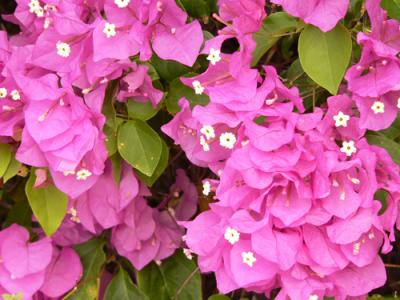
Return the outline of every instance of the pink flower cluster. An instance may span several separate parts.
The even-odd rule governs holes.
[[[400,227],[399,209],[400,169],[383,148],[370,145],[364,137],[367,129],[381,129],[390,126],[398,112],[395,71],[399,63],[396,47],[399,25],[396,21],[388,20],[379,6],[379,1],[369,0],[367,6],[374,27],[370,35],[360,33],[359,40],[364,47],[361,62],[347,72],[348,92],[329,98],[326,107],[314,109],[313,113],[305,113],[297,88],[288,89],[282,84],[274,67],[264,65],[262,73],[250,68],[251,56],[254,45],[251,35],[261,27],[264,1],[248,1],[239,8],[230,1],[220,1],[220,17],[228,26],[222,30],[220,35],[206,42],[205,49],[219,49],[222,40],[235,36],[241,45],[237,53],[214,55],[206,72],[191,78],[180,78],[183,83],[193,88],[197,94],[207,94],[211,101],[206,107],[198,106],[191,109],[186,99],[180,99],[181,111],[163,129],[185,152],[189,160],[196,165],[210,168],[217,176],[203,181],[203,195],[213,195],[216,201],[210,205],[210,210],[202,213],[191,222],[181,222],[187,229],[185,240],[190,251],[198,255],[198,262],[202,272],[215,272],[219,291],[226,293],[241,288],[268,295],[273,289],[281,288],[277,299],[322,299],[327,296],[337,299],[364,299],[368,292],[383,285],[386,279],[385,267],[378,253],[389,253],[394,236],[394,226]],[[333,27],[340,17],[331,20],[322,15],[323,7],[343,4],[347,8],[347,1],[319,1],[322,10],[310,8],[315,1],[302,1],[302,9],[309,8],[308,17],[301,12],[293,13],[327,30]],[[381,189],[388,193],[388,206],[385,211],[375,195]],[[290,12],[301,4],[290,1],[278,1]]]
[[[35,186],[52,183],[69,197],[68,213],[61,227],[51,238],[45,238],[33,243],[28,243],[29,235],[26,230],[15,225],[0,231],[0,294],[10,294],[25,300],[41,294],[54,298],[60,297],[77,284],[83,271],[78,255],[69,247],[85,241],[107,229],[112,229],[111,241],[117,252],[130,260],[136,269],[140,269],[153,260],[160,260],[171,255],[181,244],[182,229],[169,214],[150,207],[144,197],[150,195],[149,191],[136,177],[132,168],[122,163],[120,184],[114,180],[111,161],[108,157],[103,130],[106,120],[102,112],[107,88],[110,82],[119,80],[115,92],[118,101],[125,102],[131,98],[157,106],[164,94],[153,87],[147,66],[136,61],[148,61],[154,53],[162,59],[172,59],[191,67],[196,60],[203,42],[203,33],[198,21],[187,22],[188,16],[173,0],[148,1],[122,0],[83,1],[79,0],[18,0],[15,13],[4,18],[19,25],[21,29],[20,34],[9,38],[5,31],[0,31],[0,135],[2,142],[11,143],[16,149],[16,159],[26,165],[37,168],[38,179]],[[182,221],[190,218],[195,212],[191,203],[187,209],[181,204]],[[187,177],[183,174],[177,183],[177,189],[191,187]]]

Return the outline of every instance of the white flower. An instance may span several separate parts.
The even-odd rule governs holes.
[[[103,31],[107,38],[110,38],[115,36],[116,34],[116,28],[115,24],[113,24],[106,22],[108,23],[105,23],[104,29]]]
[[[39,17],[43,17],[44,15],[44,11],[42,7],[40,7],[36,9],[35,12],[36,16]]]
[[[204,125],[200,130],[201,133],[205,136],[207,140],[209,140],[213,138],[215,138],[215,132],[213,126],[209,125]]]
[[[210,149],[209,145],[204,137],[205,136],[200,136],[200,144],[203,148],[203,151],[207,152],[211,150]]]
[[[64,42],[60,42],[60,41],[56,43],[57,53],[60,56],[65,58],[70,56],[71,50],[70,45]]]
[[[224,236],[225,240],[226,240],[232,245],[233,245],[239,241],[240,237],[240,233],[236,230],[230,227],[227,227],[225,231]]]
[[[88,170],[86,169],[83,169],[79,170],[76,174],[76,179],[79,180],[85,180],[93,174]]]
[[[208,196],[210,194],[211,190],[211,185],[209,181],[205,181],[203,184],[203,189],[202,191],[203,195]]]
[[[212,65],[217,65],[215,64],[221,60],[220,52],[221,53],[219,49],[217,49],[211,48],[208,57],[207,55],[207,60],[209,60]]]
[[[318,300],[319,296],[318,298],[318,295],[313,294],[309,296],[308,300]]]
[[[28,4],[29,8],[29,12],[32,13],[36,13],[36,10],[39,8],[41,8],[40,4],[38,0],[31,0]]]
[[[64,176],[75,175],[75,171],[74,170],[70,170],[68,171],[64,171],[63,174]]]
[[[226,133],[222,133],[219,139],[220,141],[220,145],[225,148],[229,149],[233,149],[236,142],[236,138],[234,134],[230,132],[224,132]]]
[[[120,8],[124,8],[128,6],[130,2],[130,0],[114,0],[114,3]]]
[[[248,266],[252,267],[255,262],[256,262],[256,258],[254,257],[254,253],[250,251],[248,252],[242,252],[242,259],[243,263],[247,264]]]
[[[358,255],[360,251],[361,243],[357,242],[358,243],[354,243],[353,246],[353,255]]]
[[[346,154],[347,156],[351,156],[353,154],[357,152],[354,141],[344,141],[340,150],[341,152]]]
[[[5,98],[6,97],[8,92],[7,93],[7,89],[3,87],[4,88],[0,88],[0,98]]]
[[[399,108],[400,110],[400,98],[398,98],[397,101],[397,108]]]
[[[193,258],[193,254],[192,256],[193,252],[189,249],[187,248],[183,248],[183,251],[184,255],[188,258],[186,259],[192,260]]]
[[[18,91],[19,90],[13,89],[15,90],[12,90],[10,94],[13,100],[16,101],[20,100],[21,99],[20,94]]]
[[[172,27],[174,28],[171,28],[171,34],[175,34],[176,32],[176,28]]]
[[[375,101],[371,107],[372,111],[373,109],[374,114],[384,113],[385,112],[384,107],[385,109],[385,104],[383,102],[379,101]]]
[[[195,92],[198,96],[199,95],[203,94],[204,90],[204,88],[199,81],[196,80],[192,82],[192,85],[195,90]]]
[[[46,17],[43,25],[44,29],[50,28],[49,27],[51,22],[50,18],[48,18]]]
[[[350,117],[342,112],[343,111],[339,111],[339,113],[332,118],[335,120],[335,126],[337,127],[344,126],[342,127],[347,127],[347,122],[349,121]]]

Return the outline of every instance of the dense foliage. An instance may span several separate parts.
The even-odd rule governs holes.
[[[368,297],[396,297],[400,287],[398,230],[400,226],[400,1],[396,0],[86,0],[18,0],[1,2],[0,66],[0,297],[5,300],[78,299],[200,300],[249,299],[364,299]]]

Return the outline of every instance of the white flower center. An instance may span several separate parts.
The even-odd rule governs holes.
[[[239,241],[240,237],[240,233],[236,230],[230,227],[227,227],[225,231],[224,236],[225,240],[226,240],[232,245],[233,245]]]
[[[20,94],[18,91],[19,90],[14,90],[16,89],[12,90],[10,94],[13,100],[16,101],[20,100],[21,99]]]
[[[113,24],[106,22],[108,23],[105,23],[104,29],[103,31],[107,38],[110,38],[116,36],[116,28],[115,24]]]
[[[335,126],[337,127],[344,126],[342,127],[347,127],[347,122],[349,121],[350,117],[342,112],[343,111],[339,111],[339,113],[332,118],[335,120]]]
[[[220,145],[225,148],[229,149],[233,149],[236,142],[236,137],[233,133],[229,132],[224,132],[226,133],[222,133],[219,139],[220,141]]]
[[[318,300],[319,296],[318,298],[318,295],[313,294],[309,296],[308,300]]]
[[[74,170],[70,170],[68,171],[64,171],[63,174],[64,176],[75,175],[75,171]]]
[[[207,152],[210,151],[210,147],[206,140],[204,136],[201,135],[200,138],[200,144],[203,148],[203,151]]]
[[[385,112],[384,107],[385,109],[385,104],[383,102],[379,101],[375,101],[371,107],[372,111],[373,109],[374,114],[378,114],[383,113]]]
[[[204,125],[200,130],[200,131],[206,138],[208,140],[215,138],[215,132],[213,126],[209,125]]]
[[[85,180],[93,174],[88,170],[86,169],[83,169],[79,170],[76,174],[76,179],[79,180]]]
[[[44,10],[41,6],[38,0],[31,0],[28,4],[30,14],[31,13],[36,14],[37,17],[43,17],[44,15]]]
[[[256,262],[256,258],[254,256],[253,252],[249,251],[247,252],[242,252],[242,259],[243,263],[248,265],[248,266],[252,267],[255,262]]]
[[[208,196],[210,194],[211,190],[211,185],[209,181],[205,181],[203,184],[203,189],[202,191],[203,195]]]
[[[207,55],[207,60],[209,60],[212,65],[217,65],[215,64],[221,60],[220,52],[221,53],[219,49],[217,49],[211,48],[208,57]]]
[[[59,40],[56,45],[57,50],[57,54],[62,57],[66,58],[70,56],[71,50],[70,45],[64,42],[60,42]]]
[[[192,85],[195,90],[195,92],[198,96],[199,95],[203,94],[204,90],[204,88],[199,81],[196,80],[192,82]]]
[[[8,93],[6,88],[2,87],[1,89],[0,87],[0,98],[5,98],[7,96],[7,92]]]
[[[346,154],[347,156],[351,156],[353,154],[357,152],[354,141],[344,141],[340,150],[341,152]]]
[[[114,3],[120,8],[124,8],[128,6],[130,2],[130,0],[114,0]]]

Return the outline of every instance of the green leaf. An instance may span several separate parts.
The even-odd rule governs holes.
[[[351,58],[352,44],[350,33],[343,25],[339,24],[332,31],[324,33],[317,28],[311,25],[307,26],[300,35],[298,48],[301,65],[308,76],[321,86],[328,90],[334,96],[337,92]]]
[[[104,300],[116,300],[114,299],[123,300],[148,300],[148,297],[145,295],[134,285],[127,272],[121,268],[116,276],[112,280],[108,286],[105,293]]]
[[[201,277],[199,271],[195,263],[184,256],[181,250],[177,250],[173,256],[163,261],[159,267],[153,263],[148,266],[144,269],[138,272],[138,286],[149,298],[149,300],[164,300],[168,299],[175,300],[202,300]]]
[[[152,56],[151,62],[155,69],[157,71],[161,78],[167,81],[170,81],[187,73],[190,72],[190,68],[179,63],[171,60],[162,60],[158,57],[155,55]]]
[[[11,160],[11,148],[9,145],[5,144],[0,144],[0,179],[5,173],[6,172]]]
[[[32,211],[27,201],[19,201],[12,207],[8,214],[6,219],[5,224],[6,227],[11,225],[12,224],[16,223],[20,225],[25,227],[29,227],[31,226],[32,218]]]
[[[145,294],[146,294],[149,300],[170,300],[165,283],[160,270],[158,266],[153,262],[140,271],[137,272],[137,283],[140,290]]]
[[[5,293],[1,295],[3,300],[22,300],[24,298],[24,294],[23,292],[19,292],[15,294],[7,294]]]
[[[141,180],[145,182],[147,185],[151,187],[163,173],[168,165],[169,155],[169,149],[167,145],[163,139],[162,142],[162,150],[160,159],[156,168],[152,176],[147,176],[144,174],[138,171],[137,173]]]
[[[255,66],[268,50],[276,44],[283,34],[292,31],[296,29],[298,25],[298,21],[294,18],[283,12],[278,12],[270,15],[264,20],[263,25],[260,30],[253,35],[255,41],[257,46],[253,53],[252,65]]]
[[[15,158],[11,158],[11,162],[9,164],[7,169],[4,174],[3,179],[4,183],[5,183],[10,179],[17,175],[19,170],[21,166],[21,163],[16,160]]]
[[[41,188],[35,188],[33,187],[36,180],[36,176],[33,170],[26,184],[25,190],[30,206],[34,214],[47,236],[51,236],[58,228],[61,224],[67,211],[67,207],[68,199],[66,195],[60,191],[54,186],[48,186]]]
[[[76,289],[74,289],[71,293],[67,295],[64,299],[73,300],[97,300],[99,291],[101,270],[103,266],[106,261],[106,257],[103,249],[106,241],[99,239],[95,238],[82,244],[75,246],[75,249],[78,253],[80,257],[83,267],[83,275]]]
[[[213,295],[209,297],[208,300],[229,300],[232,298],[227,297],[229,296],[223,295]]]
[[[367,135],[367,139],[369,143],[380,146],[386,149],[396,163],[400,165],[400,146],[399,144],[383,135],[376,132],[377,133],[373,134],[372,133]]]
[[[210,8],[206,1],[202,0],[179,0],[181,4],[189,16],[197,18],[208,16],[210,13]]]
[[[171,114],[175,114],[180,111],[180,107],[178,103],[181,98],[184,97],[190,102],[191,107],[194,107],[196,105],[206,105],[209,101],[209,97],[205,94],[199,95],[195,94],[194,89],[186,86],[181,82],[179,78],[178,78],[170,82],[168,93],[166,99],[166,103],[167,109]]]
[[[104,129],[104,133],[106,136],[105,142],[106,144],[108,155],[109,157],[113,155],[117,152],[117,135],[115,130],[107,125],[105,125],[103,131]]]
[[[128,99],[127,104],[128,113],[129,117],[145,121],[150,119],[156,115],[159,110],[161,106],[155,107],[150,103],[152,102],[144,102],[146,103],[137,102],[133,99]]]
[[[119,152],[124,159],[136,169],[148,176],[152,176],[155,171],[159,161],[160,161],[162,150],[162,141],[158,134],[145,122],[137,120],[127,122],[120,127],[118,134],[118,148]]]
[[[382,0],[381,3],[381,7],[386,10],[389,16],[394,19],[400,20],[400,0]]]

